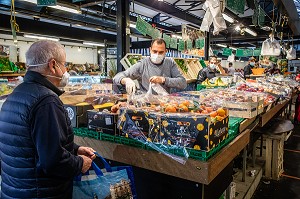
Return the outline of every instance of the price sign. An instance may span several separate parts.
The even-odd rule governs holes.
[[[184,51],[185,49],[185,44],[184,40],[180,39],[179,41],[178,48],[179,51]]]
[[[226,56],[230,56],[232,53],[232,49],[228,48],[224,48],[223,51],[222,55]]]
[[[37,0],[37,6],[54,6],[58,3],[57,2],[56,0]]]
[[[192,40],[189,39],[186,41],[187,45],[187,49],[189,50],[193,48],[193,44]]]
[[[171,37],[168,35],[164,33],[163,34],[163,38],[166,43],[166,48],[169,48],[170,47]]]

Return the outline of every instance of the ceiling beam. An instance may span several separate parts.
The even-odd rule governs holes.
[[[150,9],[155,10],[164,14],[180,20],[183,21],[188,24],[192,24],[198,27],[200,27],[202,22],[202,20],[186,12],[175,7],[174,5],[159,1],[141,0],[135,0],[136,3],[146,7]]]
[[[44,22],[28,19],[22,18],[18,18],[17,21],[18,24],[22,33],[31,33],[43,35],[47,35],[55,37],[64,38],[68,38],[80,41],[91,41],[96,42],[103,43],[104,39],[106,39],[107,40],[109,44],[115,44],[116,42],[116,36],[111,34],[104,33],[93,31],[86,30],[72,27],[55,24]],[[11,31],[10,21],[10,17],[11,16],[7,15],[0,14],[1,21],[0,26],[3,29]]]
[[[293,0],[274,0],[274,4],[278,7],[281,8],[279,7],[283,6],[289,17],[289,19],[288,23],[294,34],[295,35],[300,35],[300,26],[299,15],[295,6],[295,4]],[[283,11],[283,7],[281,11],[282,13]]]

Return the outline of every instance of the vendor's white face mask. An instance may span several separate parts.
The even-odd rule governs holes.
[[[152,53],[150,58],[152,63],[157,64],[161,64],[165,57],[165,55],[153,54]]]

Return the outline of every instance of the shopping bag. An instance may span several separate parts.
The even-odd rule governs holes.
[[[131,166],[123,166],[111,167],[106,161],[106,160],[97,153],[95,153],[101,160],[104,164],[105,169],[101,170],[93,161],[92,166],[93,170],[87,172],[86,174],[80,175],[74,178],[73,187],[73,199],[135,199],[137,198],[135,189],[133,172]]]

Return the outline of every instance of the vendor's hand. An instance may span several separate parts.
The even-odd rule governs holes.
[[[125,85],[126,87],[126,91],[129,95],[133,93],[135,93],[136,89],[136,86],[133,80],[129,78],[123,78],[122,81]]]
[[[78,155],[83,155],[88,157],[92,160],[94,160],[96,157],[95,153],[94,155],[95,150],[90,147],[84,147],[82,146],[78,148],[77,156]]]
[[[153,76],[148,80],[152,83],[156,83],[161,84],[165,83],[165,77],[159,76]]]
[[[83,160],[82,168],[81,171],[82,173],[86,173],[91,166],[92,162],[92,159],[84,155],[79,155]]]

